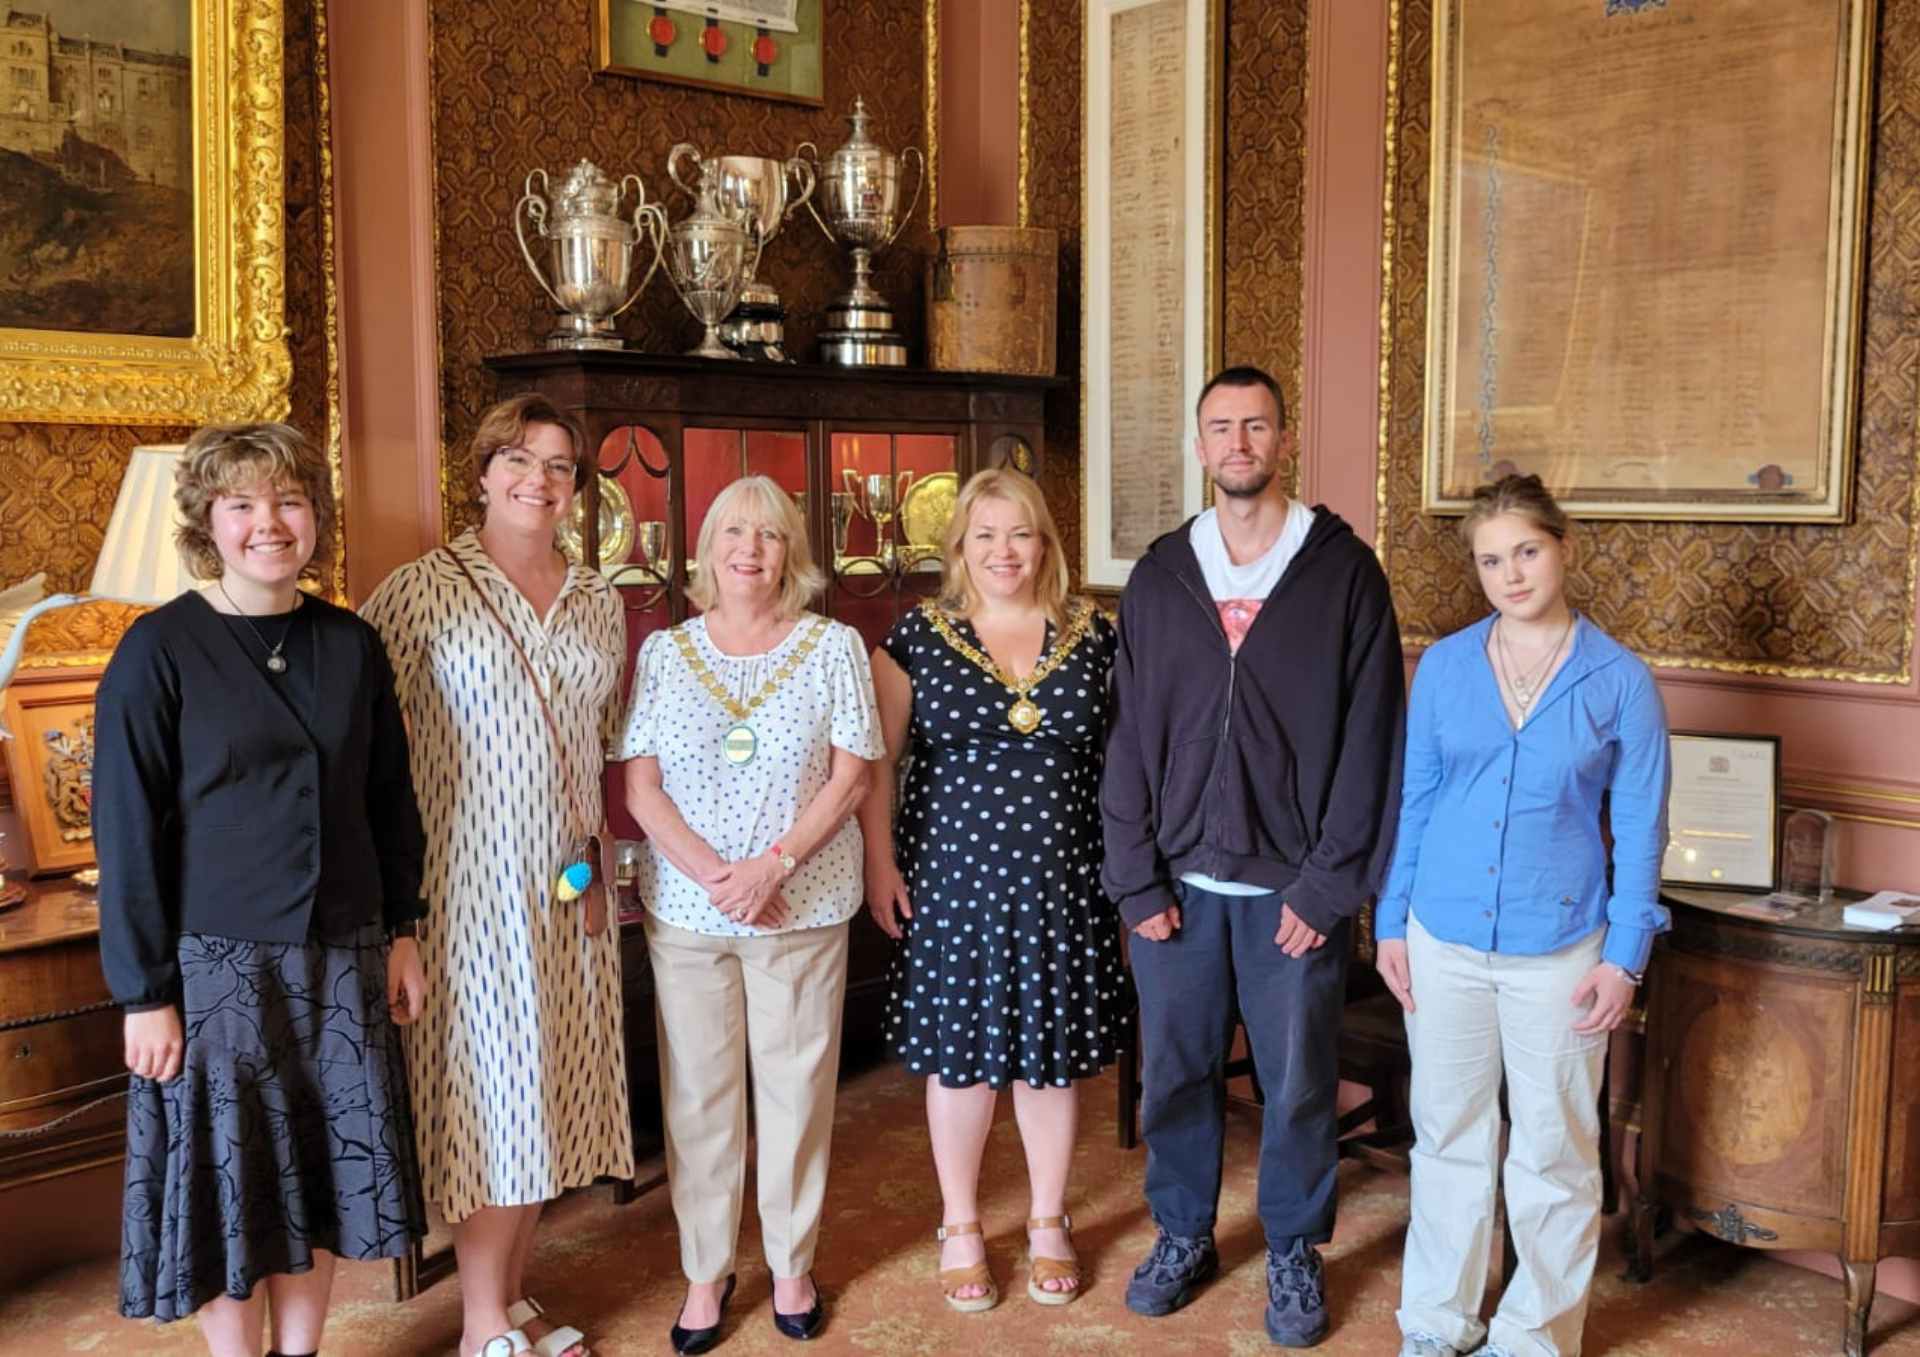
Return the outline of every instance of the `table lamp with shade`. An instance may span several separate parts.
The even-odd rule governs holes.
[[[19,615],[0,655],[0,695],[4,693],[22,659],[28,629],[35,618],[57,609],[97,600],[157,606],[190,588],[193,582],[174,541],[178,517],[174,502],[175,471],[183,445],[136,446],[116,499],[88,594],[58,594],[38,600]],[[0,853],[0,910],[19,903],[26,896],[23,888],[7,881],[8,863]],[[13,738],[0,719],[0,740]]]
[[[87,594],[56,594],[38,601],[21,613],[0,656],[0,693],[5,690],[21,660],[29,625],[40,614],[94,600],[158,606],[190,588],[194,582],[179,554],[174,538],[178,517],[174,502],[175,472],[183,445],[136,446],[115,503]],[[0,738],[13,738],[1,722]]]

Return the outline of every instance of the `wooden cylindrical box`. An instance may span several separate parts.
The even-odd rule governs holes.
[[[1049,376],[1055,373],[1058,263],[1058,233],[1048,229],[993,226],[950,226],[939,229],[940,250],[928,263],[928,366],[935,370],[989,372]]]

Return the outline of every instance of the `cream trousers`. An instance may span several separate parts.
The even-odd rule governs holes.
[[[849,931],[846,924],[743,938],[702,934],[669,926],[648,915],[646,929],[654,977],[670,1193],[680,1233],[683,1272],[693,1282],[714,1282],[733,1272],[747,1161],[749,1076],[756,1143],[757,1200],[767,1265],[775,1277],[801,1277],[812,1269],[825,1192],[838,1071]]]
[[[1415,918],[1408,923],[1409,968],[1416,1011],[1406,1017],[1412,1066],[1410,1110],[1417,1139],[1411,1158],[1411,1209],[1398,1320],[1402,1333],[1431,1333],[1466,1353],[1484,1340],[1518,1354],[1577,1355],[1597,1254],[1601,1205],[1597,1099],[1606,1051],[1605,1035],[1577,1036],[1571,995],[1599,958],[1605,930],[1551,955],[1535,956],[1491,954],[1433,939]],[[1492,1249],[1501,1124],[1499,1094],[1504,1073],[1511,1130],[1504,1168],[1506,1210],[1518,1260],[1489,1327],[1478,1319]]]

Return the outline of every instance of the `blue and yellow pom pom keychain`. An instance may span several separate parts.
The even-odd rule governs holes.
[[[584,861],[579,861],[566,866],[557,877],[554,895],[560,902],[569,902],[579,897],[593,881],[593,870],[590,864]]]

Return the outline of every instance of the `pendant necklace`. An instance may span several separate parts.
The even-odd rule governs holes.
[[[815,618],[810,629],[757,693],[744,703],[734,698],[695,647],[688,626],[675,627],[672,633],[683,660],[693,675],[736,722],[723,735],[720,742],[720,756],[730,766],[743,767],[751,763],[757,754],[758,736],[748,721],[754,711],[796,672],[821,639],[829,624],[825,618]]]
[[[991,658],[959,635],[948,618],[930,601],[921,605],[922,611],[934,629],[950,647],[1009,689],[1016,699],[1007,708],[1007,720],[1021,735],[1029,735],[1040,726],[1044,717],[1043,709],[1031,699],[1031,691],[1043,681],[1061,664],[1090,629],[1093,606],[1083,600],[1075,605],[1054,646],[1024,678],[1016,678]]]
[[[1577,614],[1570,611],[1567,621],[1559,637],[1544,657],[1529,670],[1521,673],[1516,666],[1504,628],[1497,620],[1493,629],[1498,651],[1501,674],[1524,720],[1571,634]]]
[[[220,580],[216,579],[216,587],[234,612],[254,635],[267,654],[264,663],[267,670],[276,675],[284,673],[288,667],[288,661],[282,653],[290,636],[295,616],[290,612],[278,643],[270,645],[253,620],[238,607]],[[300,607],[299,599],[296,593],[295,612]]]

